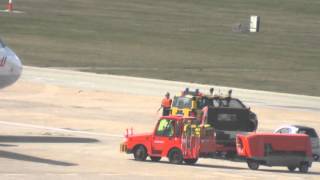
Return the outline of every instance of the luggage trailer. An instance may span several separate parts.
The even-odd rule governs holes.
[[[238,134],[236,139],[237,147],[237,151],[238,155],[245,158],[250,169],[255,170],[259,169],[259,165],[272,166],[286,166],[289,171],[294,171],[297,167],[300,172],[307,173],[309,168],[311,167],[313,161],[311,144],[309,136],[302,134],[285,134],[263,133],[251,133],[247,135]]]

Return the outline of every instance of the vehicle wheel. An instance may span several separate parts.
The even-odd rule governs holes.
[[[314,161],[318,161],[319,159],[319,155],[315,154],[313,156]]]
[[[198,159],[198,158],[194,159],[184,159],[184,162],[189,165],[192,165],[196,163]]]
[[[161,160],[161,157],[150,156],[151,161],[156,162],[157,162]]]
[[[307,173],[309,168],[309,166],[307,162],[304,162],[300,164],[299,169],[300,172]]]
[[[289,171],[292,172],[297,168],[294,166],[288,166]]]
[[[253,170],[257,170],[259,167],[259,163],[257,161],[253,160],[247,160],[248,167]]]
[[[135,161],[136,160],[141,161],[145,161],[147,157],[147,151],[143,146],[139,146],[135,149],[134,154]]]
[[[174,149],[170,151],[169,155],[169,159],[170,163],[177,164],[181,164],[183,161],[183,156],[180,150],[176,149]]]

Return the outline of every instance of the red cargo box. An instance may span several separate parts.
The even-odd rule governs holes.
[[[302,172],[307,172],[312,163],[312,154],[311,143],[308,135],[300,134],[283,134],[261,133],[252,133],[247,135],[237,135],[237,151],[238,155],[246,158],[249,168],[254,170],[258,169],[259,165],[274,166],[287,166],[290,171],[294,171],[297,167]]]

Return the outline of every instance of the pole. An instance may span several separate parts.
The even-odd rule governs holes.
[[[8,3],[7,7],[7,11],[12,12],[13,10],[13,4],[12,0],[9,0]]]

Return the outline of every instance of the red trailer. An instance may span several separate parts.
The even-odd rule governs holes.
[[[247,135],[237,135],[236,144],[237,142],[237,151],[238,155],[247,158],[247,163],[249,168],[255,170],[259,168],[259,165],[274,166],[287,166],[290,171],[293,171],[297,168],[299,168],[300,172],[307,172],[312,163],[312,153],[311,144],[310,140],[308,136],[303,134],[297,134],[293,135],[289,134],[283,134],[261,133],[251,133]]]

